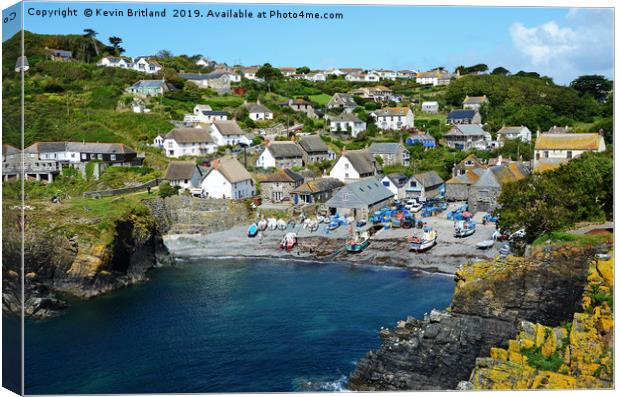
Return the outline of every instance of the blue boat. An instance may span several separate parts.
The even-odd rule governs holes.
[[[254,223],[250,225],[248,229],[247,234],[249,238],[252,238],[256,236],[258,232],[258,227],[256,223]]]

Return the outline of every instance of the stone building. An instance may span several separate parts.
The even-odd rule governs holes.
[[[260,183],[261,191],[261,196],[264,200],[268,200],[273,202],[290,201],[292,198],[292,192],[304,182],[304,177],[297,173],[289,169],[283,169],[263,177]]]

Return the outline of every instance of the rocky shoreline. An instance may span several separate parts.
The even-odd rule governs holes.
[[[555,326],[565,321],[570,321],[579,307],[586,283],[588,268],[594,254],[593,249],[552,251],[536,258],[522,258],[510,257],[506,260],[496,260],[478,263],[459,269],[455,277],[456,287],[450,307],[443,311],[433,311],[429,316],[420,320],[410,317],[398,323],[393,330],[383,329],[379,332],[383,343],[378,350],[369,352],[358,364],[349,379],[348,389],[360,391],[429,390],[453,390],[458,388],[460,382],[468,380],[478,357],[487,357],[492,347],[507,347],[508,341],[515,338],[523,321],[538,322]]]

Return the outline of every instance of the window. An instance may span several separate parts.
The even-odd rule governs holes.
[[[417,187],[417,182],[415,181],[411,181],[410,183],[410,187]]]
[[[348,170],[349,168],[349,164],[347,163],[346,162],[344,166],[345,170]]]
[[[572,159],[573,155],[572,157],[572,151],[567,151],[566,158],[568,159]]]
[[[90,154],[90,159],[92,160],[96,159],[96,154]]]
[[[544,158],[549,158],[549,152],[548,151],[544,151]]]
[[[97,154],[97,159],[102,160],[103,159],[103,155],[101,154]]]
[[[85,160],[86,158],[87,160],[87,154],[83,153],[81,155],[81,159]]]
[[[110,156],[110,160],[114,161],[116,160],[116,156],[115,154],[111,154]]]

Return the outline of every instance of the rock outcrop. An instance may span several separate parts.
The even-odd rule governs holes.
[[[521,320],[554,324],[572,320],[573,313],[579,306],[586,282],[589,262],[594,254],[593,250],[568,250],[561,248],[535,258],[514,258],[477,263],[463,267],[455,274],[456,288],[451,305],[447,311],[434,311],[423,320],[409,319],[401,323],[393,330],[381,330],[382,346],[376,351],[371,352],[359,362],[349,380],[349,388],[353,390],[412,390],[431,389],[436,390],[457,389],[461,380],[468,379],[475,366],[477,357],[488,356],[493,347],[508,347],[509,340],[517,336]]]
[[[54,315],[67,306],[63,298],[64,294],[87,299],[145,279],[145,272],[152,267],[171,263],[172,259],[163,243],[162,237],[154,218],[145,210],[138,213],[128,213],[117,219],[109,220],[110,235],[97,241],[80,238],[78,234],[68,236],[58,230],[42,227],[40,223],[30,224],[27,218],[24,234],[24,254],[22,259],[22,245],[18,214],[5,213],[3,243],[3,312],[8,313],[21,314],[21,264],[23,259],[24,273],[24,311],[26,315],[35,318],[46,318]]]

